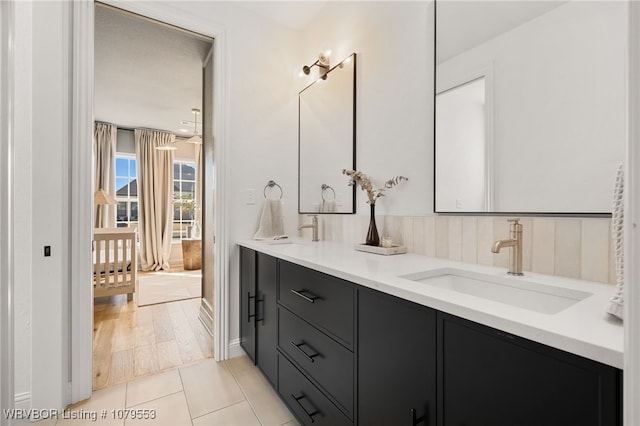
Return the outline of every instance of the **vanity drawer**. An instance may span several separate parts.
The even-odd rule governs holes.
[[[278,343],[280,350],[287,354],[307,375],[311,377],[335,399],[337,403],[346,413],[349,417],[353,417],[354,398],[354,357],[353,353],[285,308],[278,307]]]
[[[354,286],[349,282],[306,268],[281,260],[280,267],[278,298],[279,302],[304,319],[335,337],[351,349],[353,344],[354,326]]]
[[[305,425],[311,424],[318,425],[352,425],[353,423],[326,397],[290,362],[282,355],[282,354],[278,354],[278,360],[279,382],[278,391],[289,407],[293,411],[300,422]]]

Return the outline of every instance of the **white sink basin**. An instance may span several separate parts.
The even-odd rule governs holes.
[[[527,281],[525,277],[493,276],[470,272],[451,270],[428,271],[400,276],[402,278],[494,301],[546,314],[555,314],[592,295],[592,293],[571,289]]]
[[[306,245],[298,241],[285,238],[284,239],[280,239],[272,240],[273,239],[265,240],[260,240],[261,243],[269,245],[301,245],[299,246]]]

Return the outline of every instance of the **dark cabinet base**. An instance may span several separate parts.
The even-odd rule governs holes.
[[[439,313],[438,318],[439,375],[438,379],[439,425],[546,426],[605,426],[621,424],[620,388],[621,384],[621,373],[614,368],[453,316]]]
[[[281,397],[303,425],[350,425],[527,426],[618,426],[622,424],[622,371],[615,368],[460,318],[245,248],[240,248],[240,321],[241,345],[277,390]]]
[[[331,426],[352,425],[353,423],[321,392],[298,370],[282,355],[278,353],[279,389],[279,393],[289,408],[295,415],[300,422],[305,425],[324,425]]]

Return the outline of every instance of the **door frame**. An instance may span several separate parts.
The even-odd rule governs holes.
[[[12,156],[14,140],[13,134],[14,81],[13,76],[15,63],[14,42],[14,24],[15,20],[13,0],[0,1],[0,137],[0,235],[4,236],[0,240],[0,407],[7,408],[14,408],[14,384],[13,293],[13,223],[12,212],[14,207],[12,194],[13,188],[13,160]],[[4,425],[10,423],[6,416],[0,416],[0,424]]]
[[[94,0],[73,1],[73,78],[72,101],[73,145],[71,163],[72,182],[70,189],[72,202],[70,216],[78,219],[70,223],[71,247],[71,338],[70,347],[71,382],[69,402],[74,402],[91,397],[92,389],[92,339],[93,335],[92,290],[86,283],[90,282],[91,270],[90,236],[92,232],[91,210],[92,202],[92,145],[86,142],[93,139],[94,66]],[[132,2],[120,0],[103,0],[102,3],[213,38],[214,77],[213,92],[213,121],[215,127],[214,150],[217,159],[215,170],[216,189],[214,203],[216,210],[215,218],[216,244],[214,292],[214,358],[219,361],[228,358],[229,332],[227,313],[229,309],[228,294],[228,247],[225,176],[228,169],[226,128],[227,124],[224,112],[229,109],[226,94],[226,55],[227,45],[225,28],[203,22],[195,17],[183,15],[184,11],[167,4],[155,4],[151,2]]]

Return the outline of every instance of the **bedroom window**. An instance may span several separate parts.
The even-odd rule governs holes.
[[[174,160],[174,192],[173,196],[174,202],[173,233],[173,238],[179,240],[189,238],[189,231],[195,216],[195,212],[198,207],[195,203],[195,185],[196,175],[195,162],[191,161]]]
[[[116,199],[118,202],[117,208],[116,227],[136,226],[138,222],[138,198],[137,187],[136,164],[136,159],[134,155],[116,154]]]

